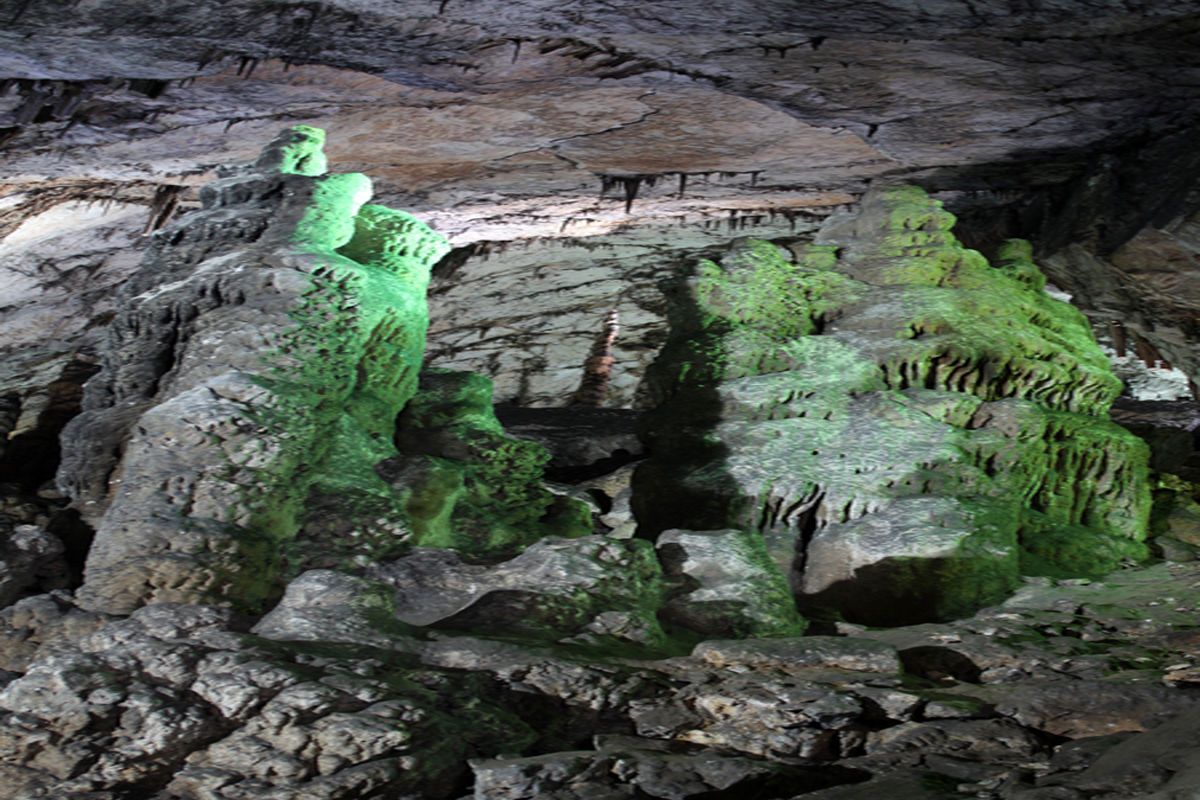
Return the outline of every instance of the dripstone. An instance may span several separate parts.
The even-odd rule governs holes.
[[[1124,559],[1144,557],[1149,503],[1145,445],[1102,415],[1120,389],[1080,312],[1048,295],[1025,242],[1009,242],[994,267],[951,235],[954,218],[917,188],[889,187],[865,195],[860,212],[830,220],[816,243],[787,253],[764,241],[737,241],[720,264],[703,261],[692,277],[671,288],[672,332],[651,375],[662,404],[647,417],[643,433],[653,457],[635,475],[635,508],[645,536],[679,524],[702,530],[731,527],[756,534],[804,608],[834,607],[849,620],[891,624],[958,615],[1000,598],[1017,586],[1018,574],[1103,574]]]

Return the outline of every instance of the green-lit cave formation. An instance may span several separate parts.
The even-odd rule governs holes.
[[[669,337],[646,379],[658,405],[643,417],[642,435],[651,457],[635,472],[632,500],[640,538],[658,542],[664,570],[614,601],[614,613],[662,606],[662,619],[680,635],[780,636],[801,632],[806,613],[883,625],[952,618],[1005,598],[1026,575],[1095,577],[1144,556],[1150,504],[1146,445],[1104,416],[1120,388],[1081,313],[1048,295],[1026,241],[1008,241],[991,264],[952,235],[955,218],[918,188],[895,186],[870,191],[855,213],[833,218],[812,243],[737,239],[719,261],[703,260],[668,287]],[[445,239],[405,212],[367,203],[371,184],[360,174],[326,174],[321,131],[299,126],[282,133],[253,164],[232,170],[201,193],[206,207],[164,231],[130,283],[103,371],[89,387],[85,412],[69,426],[61,481],[98,527],[80,596],[91,609],[125,613],[148,602],[219,602],[254,611],[275,599],[287,580],[310,568],[361,570],[420,549],[445,548],[476,564],[504,562],[548,536],[570,539],[599,531],[581,500],[543,486],[546,448],[505,434],[493,411],[491,382],[477,374],[422,368],[428,319],[425,298],[432,266],[448,249]],[[568,604],[580,589],[529,587],[538,604]],[[548,626],[560,635],[580,631],[596,612]],[[119,461],[93,444],[130,436]],[[716,578],[701,565],[714,553],[724,572]],[[454,616],[459,625],[486,617],[477,609]]]
[[[1143,558],[1149,506],[1146,445],[1104,414],[1120,388],[1081,313],[1043,292],[1044,281],[1024,241],[1006,242],[995,266],[955,241],[952,216],[916,187],[892,187],[868,193],[858,214],[824,233],[830,243],[799,246],[789,253],[766,241],[738,241],[721,263],[705,262],[672,289],[672,333],[652,377],[662,404],[644,422],[652,457],[637,475],[635,501],[645,530],[734,528],[761,533],[767,551],[801,603],[875,624],[957,616],[1003,598],[1026,575],[1099,576],[1125,560]]]
[[[1200,794],[1200,285],[1200,10],[1187,0],[754,1],[206,0],[172,4],[124,0],[0,0],[0,800],[1175,800]]]
[[[105,369],[88,390],[87,410],[72,423],[60,478],[98,527],[80,594],[96,610],[125,613],[148,602],[215,602],[252,610],[279,596],[283,581],[312,566],[349,566],[401,554],[414,545],[454,547],[469,555],[511,555],[549,531],[574,536],[589,529],[572,500],[556,500],[541,486],[539,464],[549,458],[537,444],[505,438],[492,413],[488,380],[471,375],[430,375],[416,401],[428,319],[425,298],[430,266],[449,249],[444,239],[407,213],[366,203],[371,184],[362,174],[325,174],[322,130],[298,126],[283,133],[248,167],[236,169],[203,191],[205,208],[165,233],[127,288],[128,303],[114,327]],[[118,462],[111,451],[90,449],[80,430],[110,441],[131,435]],[[395,441],[407,442],[411,451],[400,454]]]

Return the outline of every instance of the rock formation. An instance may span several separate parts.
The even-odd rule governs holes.
[[[1197,81],[1197,8],[1185,0],[955,0],[648,2],[249,0],[160,5],[128,0],[0,2],[0,800],[241,800],[715,798],[811,799],[1166,800],[1196,794],[1200,510]]]
[[[504,438],[490,410],[490,384],[438,376],[444,394],[426,384],[421,405],[409,402],[417,392],[427,324],[425,295],[430,265],[448,250],[445,240],[406,213],[368,204],[370,184],[363,175],[325,175],[322,131],[298,126],[279,136],[254,163],[204,187],[204,208],[163,231],[123,290],[123,306],[112,324],[101,372],[87,384],[82,413],[66,427],[59,484],[97,531],[78,598],[83,608],[124,614],[143,604],[225,601],[252,610],[279,592],[279,577],[318,563],[378,558],[411,543],[464,545],[469,552],[493,552],[517,537],[528,539],[553,500],[538,482],[539,446]],[[477,455],[475,499],[464,512],[462,467],[453,466],[471,452]],[[466,512],[475,518],[476,547],[461,543]],[[399,442],[411,452],[402,457],[393,442],[398,414],[408,405]],[[450,443],[429,447],[435,426]]]
[[[84,607],[121,614],[148,603],[224,599],[252,608],[269,596],[289,542],[303,524],[303,503],[310,492],[333,491],[330,482],[386,508],[388,492],[360,454],[387,447],[396,415],[415,391],[426,324],[424,297],[429,265],[446,250],[445,241],[406,214],[364,204],[371,194],[364,175],[325,175],[322,131],[296,127],[275,140],[250,167],[205,187],[202,210],[161,234],[124,287],[124,304],[111,326],[102,370],[88,385],[81,414],[67,427],[59,484],[97,529],[79,596]]]
[[[1000,251],[998,267],[958,244],[950,230],[955,219],[917,188],[892,187],[868,192],[857,215],[831,221],[814,245],[800,246],[794,258],[761,239],[738,242],[720,264],[705,262],[674,290],[671,334],[654,369],[662,403],[646,417],[647,444],[653,456],[634,481],[639,517],[650,534],[671,525],[703,529],[731,526],[761,534],[765,549],[805,605],[829,604],[851,619],[892,624],[963,613],[1000,598],[1016,584],[1018,574],[1098,574],[1112,570],[1124,558],[1141,558],[1149,508],[1145,444],[1104,415],[1120,388],[1080,312],[1044,293],[1045,279],[1030,260],[1028,243],[1013,240]]]

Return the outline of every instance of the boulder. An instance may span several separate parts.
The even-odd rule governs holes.
[[[663,532],[655,542],[665,575],[682,583],[681,593],[670,600],[661,611],[661,618],[705,635],[744,636],[794,636],[803,633],[805,625],[796,612],[793,598],[785,580],[772,567],[761,536],[736,529],[717,531],[687,531],[674,529]]]
[[[492,631],[506,631],[557,637],[576,633],[576,641],[612,639],[647,645],[661,644],[663,636],[655,616],[664,588],[659,567],[647,542],[636,540],[615,540],[600,535],[573,539],[546,538],[530,546],[515,558],[492,565],[469,564],[452,551],[421,547],[406,557],[372,569],[369,575],[395,588],[395,617],[412,625]]]

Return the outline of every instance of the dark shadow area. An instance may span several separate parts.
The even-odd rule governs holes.
[[[66,508],[67,500],[52,485],[61,457],[60,435],[65,425],[79,413],[84,384],[99,368],[94,364],[76,358],[65,366],[57,380],[44,388],[45,402],[32,425],[10,438],[0,450],[0,547],[11,560],[7,567],[19,576],[19,598],[63,589],[74,590],[82,584],[84,565],[94,537],[94,530],[82,520],[75,510]],[[18,425],[22,410],[19,396],[10,394],[2,407],[4,434]],[[44,545],[53,548],[40,557],[27,549],[30,529],[20,526],[33,526]]]
[[[905,672],[929,680],[940,682],[951,680],[973,683],[980,683],[981,669],[965,655],[946,647],[926,646],[920,646],[899,651],[899,657]]]
[[[970,615],[978,609],[1008,596],[1010,588],[1003,578],[988,569],[990,563],[982,560],[977,569],[972,569],[970,560],[937,558],[890,557],[855,570],[853,578],[836,582],[821,592],[797,596],[797,608],[803,616],[819,619],[841,619],[858,624],[880,627],[893,627],[948,620]],[[945,589],[948,583],[969,587],[956,596],[947,595]],[[947,570],[959,573],[951,583],[947,581]],[[975,580],[967,580],[966,570],[975,572]]]
[[[57,537],[64,545],[63,559],[66,564],[71,589],[79,588],[83,581],[83,573],[88,553],[95,535],[94,529],[80,518],[78,512],[73,509],[62,509],[52,514],[46,527],[46,531]]]
[[[599,408],[535,408],[498,404],[494,410],[507,435],[536,442],[547,448],[552,455],[545,472],[546,479],[553,482],[576,483],[605,475],[643,457],[643,448],[637,437],[637,422],[642,411],[633,409]]]
[[[1157,471],[1171,473],[1191,482],[1200,482],[1200,402],[1188,400],[1138,400],[1120,396],[1109,411],[1111,419],[1145,441],[1151,449],[1150,467]]]
[[[11,438],[0,460],[0,483],[13,483],[28,491],[34,491],[47,481],[53,479],[59,463],[61,453],[59,436],[66,423],[79,413],[83,384],[99,370],[99,365],[75,359],[65,367],[57,380],[45,388],[49,400],[38,416],[34,427]]]
[[[1191,193],[1200,170],[1194,111],[1185,111],[1171,128],[1127,133],[1120,144],[1112,136],[1090,147],[1034,152],[1014,162],[936,168],[908,177],[933,193],[945,192],[946,208],[959,218],[954,232],[966,246],[980,251],[990,259],[1002,241],[1014,237],[1031,239],[1039,256],[1054,252],[1074,241],[1091,242],[1102,257],[1114,251],[1147,225],[1164,226],[1171,218],[1197,210],[1200,198]]]

